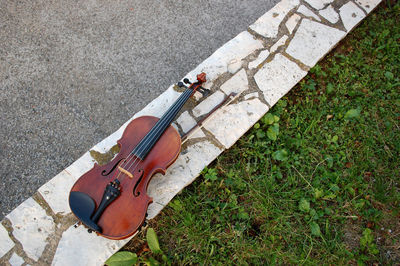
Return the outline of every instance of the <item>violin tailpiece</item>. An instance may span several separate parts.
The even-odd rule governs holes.
[[[101,201],[97,209],[91,218],[96,224],[99,219],[107,206],[117,198],[120,194],[120,183],[118,179],[115,179],[115,180],[109,183],[106,187]]]
[[[120,183],[117,178],[106,186],[102,199],[97,209],[96,208],[94,200],[90,196],[85,193],[77,191],[72,191],[70,195],[69,201],[71,209],[81,222],[89,228],[89,232],[95,231],[102,234],[102,229],[97,223],[102,214],[108,205],[116,199],[120,194]]]

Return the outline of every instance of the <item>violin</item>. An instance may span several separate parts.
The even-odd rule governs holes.
[[[152,198],[147,195],[147,187],[152,177],[157,173],[165,174],[166,170],[178,157],[181,147],[181,136],[171,124],[175,117],[188,99],[197,91],[204,93],[209,91],[200,86],[206,81],[206,73],[197,74],[197,82],[192,83],[186,78],[183,82],[190,85],[188,87],[179,81],[178,86],[186,89],[161,118],[150,116],[143,116],[135,119],[128,124],[121,138],[117,142],[121,151],[108,163],[101,166],[95,163],[93,168],[81,176],[72,187],[69,196],[69,204],[72,211],[82,224],[88,228],[89,232],[93,231],[104,237],[117,240],[127,238],[139,230],[145,221],[147,210]]]

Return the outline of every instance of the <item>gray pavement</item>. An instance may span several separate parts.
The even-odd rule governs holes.
[[[0,219],[32,194],[43,184],[82,155],[87,150],[120,127],[123,123],[173,83],[182,77],[210,55],[219,47],[245,29],[280,0],[241,0],[135,1],[96,1],[92,0],[82,1],[61,0],[49,1],[22,1],[0,0],[0,106],[1,118],[0,163]]]

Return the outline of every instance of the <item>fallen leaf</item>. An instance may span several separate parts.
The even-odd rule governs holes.
[[[345,121],[346,120],[349,120],[360,117],[360,109],[352,109],[348,110],[344,116]]]
[[[312,235],[317,236],[321,236],[321,233],[319,225],[315,222],[312,222],[310,225]]]
[[[288,152],[284,149],[276,151],[272,154],[273,159],[281,161],[284,161],[288,159]]]
[[[138,261],[137,254],[131,252],[125,251],[121,251],[116,253],[108,259],[105,263],[107,265],[111,266],[115,266],[136,265],[137,259]]]
[[[303,198],[302,198],[299,203],[299,210],[303,211],[301,212],[306,212],[306,213],[310,211],[310,202],[307,200]]]

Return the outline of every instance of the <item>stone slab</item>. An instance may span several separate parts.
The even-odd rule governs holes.
[[[355,0],[356,3],[360,5],[363,9],[369,13],[382,1],[380,0]]]
[[[196,125],[196,122],[194,118],[190,115],[188,111],[184,111],[177,119],[177,122],[181,127],[184,133],[188,132],[191,128]]]
[[[55,232],[55,227],[53,217],[48,216],[43,208],[31,198],[29,198],[18,207],[6,216],[12,223],[13,231],[12,233],[17,240],[21,243],[27,256],[36,261],[39,259],[42,254],[47,243],[47,237]]]
[[[242,60],[234,59],[229,62],[227,67],[227,71],[232,74],[237,72],[242,66],[243,63]]]
[[[301,19],[301,17],[297,14],[293,14],[287,21],[285,24],[285,25],[288,30],[291,35],[293,31],[294,30],[298,23]]]
[[[272,106],[294,86],[298,82],[308,73],[303,70],[295,63],[291,61],[287,58],[280,54],[277,54],[272,61],[266,64],[255,74],[254,78],[258,86],[263,93],[266,101]]]
[[[259,97],[259,93],[257,92],[252,92],[254,93],[250,93],[244,96],[244,99],[247,100],[255,98],[258,98]]]
[[[343,23],[343,24],[348,32],[349,31],[354,27],[366,16],[363,11],[359,8],[358,9],[357,5],[352,2],[348,2],[339,9],[339,13]]]
[[[99,236],[94,233],[90,234],[86,231],[88,230],[82,226],[76,227],[72,226],[63,233],[55,253],[52,264],[54,266],[67,266],[72,265],[76,266],[97,265],[104,265],[104,263],[112,254],[116,252],[124,245],[128,242],[130,238],[123,240],[112,240]]]
[[[65,171],[69,174],[76,180],[81,176],[92,168],[93,168],[95,161],[91,156],[89,152],[87,152],[83,155],[77,160],[65,169]]]
[[[197,117],[207,114],[216,106],[223,101],[226,96],[220,91],[217,91],[215,92],[209,96],[199,104],[193,109],[193,114]]]
[[[228,80],[223,84],[221,85],[220,89],[227,95],[234,93],[241,94],[241,93],[249,88],[248,84],[248,80],[246,72],[243,68],[242,70],[237,73]]]
[[[206,137],[206,136],[201,128],[197,129],[187,138],[190,139],[202,138]]]
[[[189,146],[186,150],[182,152],[175,163],[168,168],[165,176],[158,174],[153,177],[148,187],[149,196],[153,197],[153,202],[148,209],[148,219],[154,218],[173,197],[185,187],[194,181],[201,171],[219,155],[223,150],[214,145],[209,141],[201,141]]]
[[[271,53],[267,50],[262,50],[264,51],[261,51],[258,57],[254,60],[249,63],[248,66],[249,69],[252,69],[256,68],[267,59],[270,54]]]
[[[75,182],[77,180],[64,170],[57,175],[48,182],[38,189],[39,192],[49,205],[52,210],[55,214],[60,214],[65,215],[71,212],[68,199],[70,190]]]
[[[345,32],[322,24],[317,22],[312,21],[308,19],[303,19],[294,37],[286,50],[287,53],[296,59],[309,66],[312,67],[326,54],[345,36]]]
[[[280,24],[288,13],[299,4],[299,0],[283,0],[280,2],[262,16],[253,24],[249,28],[266,38],[275,38],[277,37]]]
[[[287,35],[283,35],[270,49],[270,52],[273,53],[280,47],[284,45],[285,45],[286,41],[287,41],[288,37]]]
[[[309,4],[314,8],[317,9],[322,9],[328,4],[332,3],[335,0],[304,0]]]
[[[0,257],[2,257],[10,250],[14,247],[14,243],[10,238],[7,231],[2,224],[1,226],[0,224],[0,244],[1,242],[0,249]]]
[[[245,31],[237,35],[236,37],[229,41],[217,50],[208,58],[204,61],[188,74],[186,76],[191,80],[195,80],[195,76],[199,73],[203,72],[207,73],[207,77],[208,83],[213,82],[220,75],[224,73],[228,72],[228,65],[233,64],[236,62],[241,62],[241,60],[250,54],[258,49],[262,49],[263,47],[262,41],[255,39],[249,32]]]
[[[13,253],[9,261],[10,265],[13,266],[21,266],[25,261],[19,256],[15,253]]]
[[[225,148],[229,148],[257,121],[269,110],[268,106],[263,103],[258,99],[254,99],[245,101],[234,104],[229,105],[218,111],[214,119],[211,120],[203,127],[212,133],[217,139]]]
[[[326,19],[331,23],[335,24],[336,23],[339,21],[339,15],[334,9],[331,4],[324,9],[319,11],[319,14]]]
[[[303,5],[301,5],[297,10],[297,12],[302,14],[307,17],[313,18],[318,21],[321,21],[321,19],[313,12],[309,9]]]
[[[197,124],[196,120],[190,115],[188,111],[184,111],[178,118],[177,121],[181,127],[184,133],[186,133]],[[200,138],[205,137],[205,135],[201,129],[199,129],[190,136],[189,135],[189,139],[196,138]]]

